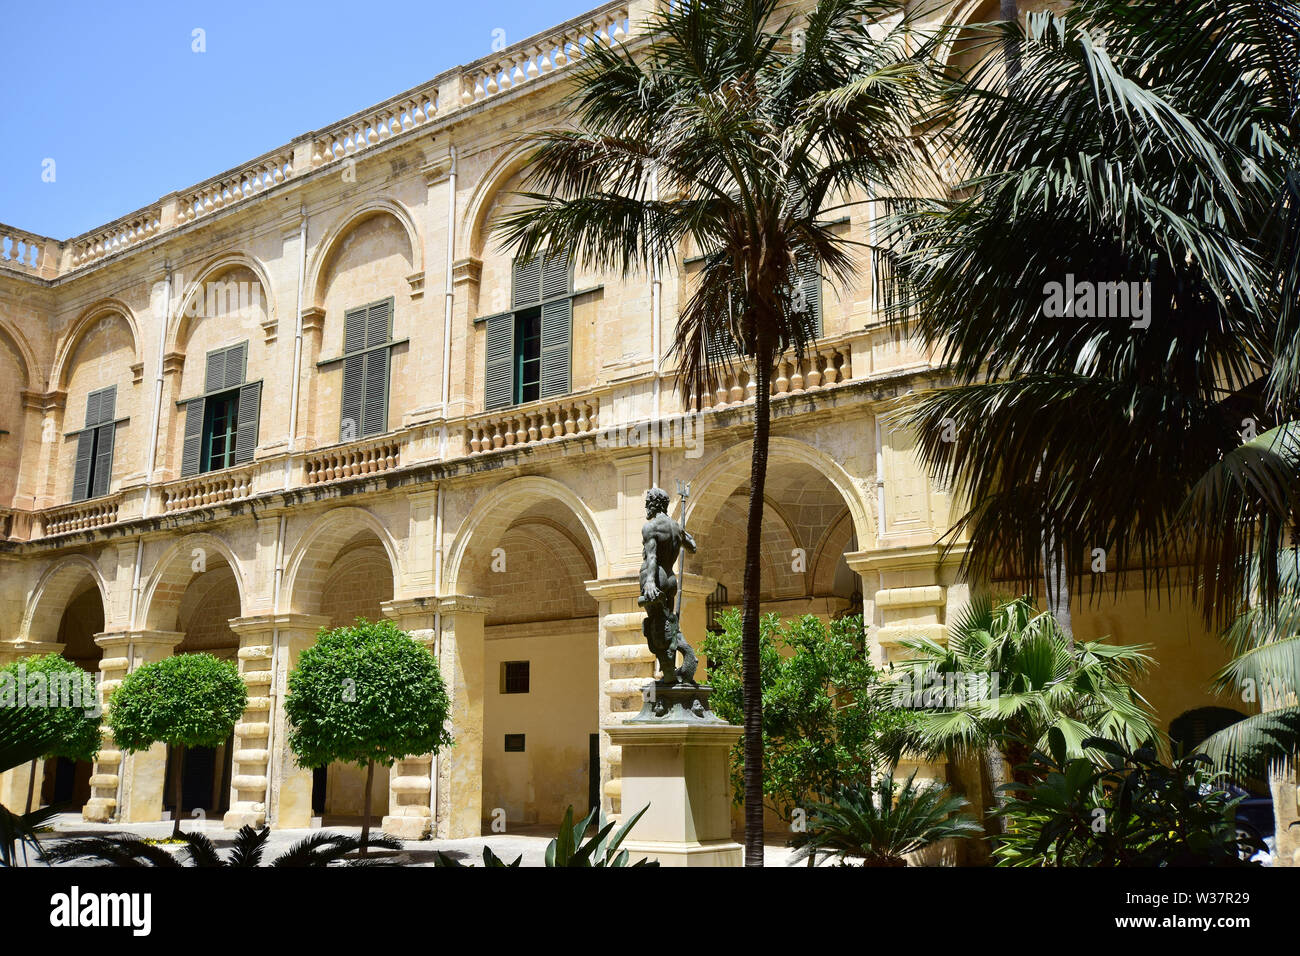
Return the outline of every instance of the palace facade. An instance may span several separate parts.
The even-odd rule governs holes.
[[[559,250],[537,263],[518,263],[494,239],[491,224],[519,186],[525,160],[518,134],[562,122],[566,71],[587,43],[636,43],[649,0],[607,4],[66,242],[0,225],[0,662],[55,650],[102,678],[105,694],[141,663],[198,650],[237,661],[251,698],[227,745],[187,756],[185,806],[235,827],[248,822],[290,828],[360,813],[364,776],[354,768],[299,769],[286,748],[285,675],[321,627],[388,616],[436,653],[453,700],[454,748],[376,773],[374,802],[388,832],[405,837],[478,835],[487,821],[550,824],[595,800],[619,812],[620,756],[600,727],[640,708],[640,687],[654,672],[636,603],[645,489],[690,481],[685,523],[702,545],[685,576],[685,632],[698,641],[715,609],[740,600],[754,386],[742,370],[726,378],[698,411],[678,400],[670,342],[698,249],[648,276],[599,275]],[[882,322],[866,260],[854,285],[811,289],[818,340],[802,362],[786,356],[776,378],[764,534],[762,605],[782,615],[863,613],[872,655],[887,663],[907,636],[939,637],[969,593],[936,545],[957,511],[917,465],[912,437],[891,425],[890,413],[931,379],[932,357]],[[1248,711],[1207,691],[1226,652],[1189,606],[1147,605],[1139,591],[1122,591],[1119,600],[1074,606],[1076,635],[1149,643],[1159,665],[1142,688],[1167,730],[1176,719],[1210,720],[1212,706]],[[51,761],[37,770],[39,801],[75,800],[89,821],[159,821],[169,767],[164,747],[127,756],[107,738],[94,766]],[[849,237],[867,239],[874,209],[864,202],[836,224]],[[0,801],[22,805],[27,771],[7,774]],[[966,19],[993,18],[991,1],[955,5]],[[1284,794],[1283,819],[1295,818],[1295,789]],[[939,779],[961,768],[928,767]]]

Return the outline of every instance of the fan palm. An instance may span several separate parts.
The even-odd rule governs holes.
[[[950,533],[970,538],[966,569],[977,581],[1005,577],[1031,588],[1043,569],[1043,540],[1059,539],[1068,580],[1097,582],[1088,561],[1101,548],[1111,569],[1135,570],[1147,592],[1191,584],[1210,623],[1222,625],[1255,603],[1274,616],[1283,597],[1283,567],[1300,515],[1300,318],[1294,305],[1300,294],[1300,11],[1291,0],[1084,0],[1060,14],[1044,13],[974,31],[992,49],[1012,48],[1016,71],[991,54],[955,81],[934,109],[935,149],[963,171],[957,189],[947,197],[901,201],[889,225],[894,314],[941,350],[952,387],[927,394],[907,415],[925,462],[971,504]],[[1048,283],[1120,283],[1140,297],[1128,316],[1047,315]],[[1172,572],[1180,564],[1195,570],[1186,580]],[[1279,739],[1256,735],[1251,746]]]
[[[872,0],[819,0],[796,35],[777,0],[697,0],[656,14],[641,45],[585,48],[570,105],[574,126],[535,134],[524,207],[498,222],[499,234],[525,258],[551,246],[564,248],[596,269],[627,275],[677,263],[687,242],[703,253],[693,292],[678,318],[674,345],[682,393],[698,407],[723,364],[746,363],[755,397],[743,602],[746,864],[762,865],[761,705],[758,672],[760,545],[770,422],[770,383],[775,359],[788,349],[801,356],[811,332],[794,278],[798,268],[845,282],[855,269],[852,242],[834,232],[827,212],[847,205],[867,183],[889,183],[914,157],[912,100],[925,83],[924,56],[909,39],[909,18],[873,38],[865,24],[896,12],[897,4]]]
[[[128,835],[118,834],[99,837],[81,838],[64,841],[48,851],[47,858],[54,863],[76,862],[127,867],[180,867],[184,865],[180,858],[161,846]],[[364,841],[359,837],[321,831],[302,839],[268,864],[273,867],[309,867],[328,866],[359,850],[363,846],[401,849],[401,843],[387,838],[374,838]],[[184,833],[186,859],[192,867],[256,867],[261,865],[270,830],[265,827],[257,829],[245,824],[238,832],[228,856],[223,857],[215,845],[203,833]],[[346,865],[374,865],[374,860],[351,860]]]
[[[942,786],[916,783],[914,771],[900,787],[891,775],[882,776],[873,787],[868,781],[854,782],[809,807],[807,839],[795,850],[792,862],[814,857],[820,852],[843,859],[848,856],[861,858],[865,867],[907,867],[906,855],[948,839],[964,839],[983,835],[983,828],[972,818],[960,813],[970,805],[964,798],[950,795]]]
[[[892,694],[901,705],[917,709],[915,718],[887,732],[880,746],[894,760],[909,751],[932,759],[947,754],[984,758],[990,747],[996,748],[1014,768],[1023,765],[1033,750],[1045,747],[1050,730],[1060,730],[1070,756],[1082,756],[1086,738],[1104,736],[1136,749],[1160,738],[1145,700],[1130,685],[1151,663],[1142,646],[1071,641],[1050,612],[1038,612],[1026,597],[998,604],[977,597],[951,626],[946,646],[928,638],[907,640],[901,645],[914,656],[897,664],[904,672]],[[991,784],[997,784],[1001,775],[997,767],[990,767]]]

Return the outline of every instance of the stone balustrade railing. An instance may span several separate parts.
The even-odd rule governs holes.
[[[208,473],[171,482],[162,487],[162,508],[164,513],[168,513],[250,497],[254,490],[254,465],[245,465],[237,468]]]
[[[310,158],[313,168],[336,160],[345,158],[376,144],[385,142],[420,127],[434,118],[438,111],[438,82],[431,82],[411,93],[405,94],[346,120],[312,137]]]
[[[109,225],[82,235],[71,240],[71,266],[74,268],[91,263],[149,238],[161,229],[161,206],[157,204],[131,214]]]
[[[376,439],[332,447],[308,454],[304,460],[304,483],[310,485],[386,471],[401,465],[402,439],[394,434]]]
[[[469,105],[517,87],[561,68],[581,58],[592,44],[619,44],[626,39],[631,28],[628,4],[608,4],[589,15],[571,21],[554,31],[524,40],[470,65],[463,72],[461,97],[462,105]]]
[[[447,71],[424,84],[187,189],[174,193],[151,205],[63,243],[0,225],[0,265],[49,276],[86,266],[169,230],[179,228],[260,194],[284,182],[409,133],[447,115],[556,72],[581,59],[593,46],[624,43],[632,30],[632,10],[628,0],[603,5],[552,30],[523,40],[462,67]]]
[[[852,354],[853,350],[849,342],[841,340],[812,343],[800,360],[791,352],[783,355],[778,359],[771,386],[771,396],[795,395],[831,387],[853,378]],[[754,398],[757,385],[745,364],[738,362],[720,372],[714,389],[704,395],[703,409],[720,408],[740,405]]]
[[[600,425],[601,397],[598,393],[535,402],[474,417],[467,421],[465,433],[466,452],[472,455],[559,438],[594,432]]]
[[[41,536],[48,537],[106,526],[115,523],[118,517],[120,495],[106,497],[45,510],[40,513],[37,524]]]
[[[293,175],[293,151],[290,146],[267,154],[242,167],[220,175],[198,186],[179,193],[176,216],[177,225],[181,225],[251,197],[285,181]]]
[[[32,273],[40,273],[46,254],[46,245],[53,240],[0,223],[0,264]]]

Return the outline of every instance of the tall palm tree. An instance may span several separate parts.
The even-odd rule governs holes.
[[[674,347],[683,395],[697,407],[724,363],[744,362],[756,387],[743,597],[743,645],[746,865],[762,865],[761,706],[758,668],[760,544],[770,425],[770,383],[776,358],[789,349],[801,357],[811,335],[794,279],[797,269],[811,269],[841,284],[855,271],[854,243],[835,234],[826,213],[845,206],[866,183],[890,183],[913,157],[913,97],[923,84],[925,56],[908,42],[908,18],[874,39],[865,24],[896,12],[897,4],[878,0],[821,0],[799,24],[777,10],[779,0],[694,0],[655,15],[643,45],[585,48],[570,105],[574,125],[528,137],[533,146],[525,208],[500,221],[502,239],[527,258],[547,247],[563,247],[595,268],[626,275],[676,263],[688,241],[704,255],[693,293],[678,318]]]
[[[1059,534],[1069,583],[1099,582],[1089,565],[1100,548],[1110,570],[1131,569],[1148,592],[1191,584],[1210,623],[1223,625],[1253,604],[1276,619],[1300,509],[1300,374],[1297,300],[1299,268],[1300,12],[1291,0],[1085,0],[1060,14],[1030,13],[1024,27],[1003,23],[983,31],[990,51],[1010,43],[1019,66],[1013,81],[993,55],[955,81],[931,120],[946,125],[936,140],[963,165],[964,179],[951,197],[902,203],[892,224],[900,318],[913,322],[922,339],[942,345],[953,388],[926,395],[912,414],[923,458],[972,503],[953,531],[971,536],[967,570],[978,579],[1005,576],[1032,587],[1044,563],[1044,535]],[[1049,284],[1121,282],[1140,297],[1125,317],[1049,312]],[[1169,571],[1181,564],[1195,572],[1180,580]],[[961,440],[944,442],[955,421]]]
[[[1025,763],[1035,748],[1045,751],[1049,731],[1060,729],[1070,756],[1082,756],[1086,738],[1103,737],[1123,742],[1131,749],[1150,744],[1161,737],[1145,700],[1131,686],[1151,663],[1144,646],[1071,641],[1050,612],[1038,612],[1026,597],[998,603],[976,597],[950,627],[946,646],[928,638],[905,640],[903,646],[913,657],[898,663],[904,677],[890,692],[901,703],[916,710],[915,718],[888,732],[881,743],[886,755],[894,759],[907,751],[932,758],[950,754],[983,758],[992,746],[1015,768]]]

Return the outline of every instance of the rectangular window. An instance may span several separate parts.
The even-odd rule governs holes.
[[[501,664],[501,694],[528,694],[530,687],[530,661],[508,661]]]
[[[512,311],[488,318],[485,367],[485,405],[489,410],[566,394],[571,388],[571,350],[573,299],[572,272],[567,252],[541,254],[528,260],[516,259],[513,265]]]
[[[342,409],[340,421],[340,441],[345,442],[387,432],[387,419],[392,341],[391,333],[394,299],[390,298],[347,311],[345,317],[343,362],[344,370]]]
[[[508,753],[520,753],[525,752],[525,734],[504,734],[504,751]]]
[[[204,390],[202,395],[177,402],[184,410],[184,419],[181,475],[186,476],[233,467],[253,460],[259,431],[261,382],[245,383],[248,342],[209,352],[206,358]]]
[[[116,385],[90,392],[87,401],[84,429],[77,433],[77,449],[74,469],[72,501],[80,501],[109,494],[116,426],[115,413]]]

